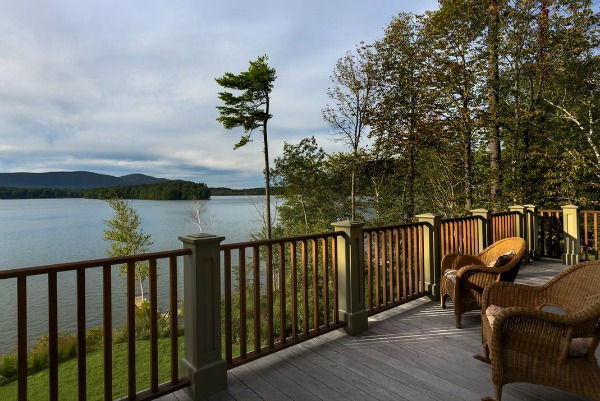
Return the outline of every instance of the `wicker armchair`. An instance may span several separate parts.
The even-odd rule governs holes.
[[[526,243],[521,237],[512,237],[498,241],[491,245],[475,256],[459,254],[448,254],[442,259],[441,266],[442,271],[441,290],[441,307],[446,308],[446,295],[453,301],[456,327],[461,328],[461,318],[463,313],[481,308],[481,297],[485,286],[497,281],[514,282],[526,251]],[[514,257],[507,263],[499,267],[489,267],[488,265],[504,254],[514,249]]]
[[[543,285],[536,286],[499,282],[487,287],[483,294],[482,317],[482,340],[484,355],[475,357],[488,362],[491,358],[492,376],[496,401],[501,401],[502,385],[514,382],[526,382],[555,387],[600,401],[600,370],[595,355],[600,338],[600,260],[583,263],[567,268]],[[497,316],[493,317],[491,310],[495,310]]]

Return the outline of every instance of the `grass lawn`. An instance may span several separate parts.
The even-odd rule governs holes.
[[[87,368],[87,400],[103,400],[103,349],[88,352],[86,356]],[[113,390],[112,399],[121,398],[127,396],[127,343],[113,345]],[[77,368],[77,359],[75,358],[59,364],[59,400],[78,400]],[[136,383],[138,392],[150,388],[150,356],[149,341],[136,341]],[[46,400],[50,397],[48,393],[49,385],[49,378],[48,369],[28,376],[28,400]],[[170,338],[160,338],[158,342],[159,366],[159,383],[170,381]],[[0,386],[0,400],[17,400],[17,380],[4,386]],[[183,335],[179,339],[179,357],[183,356]]]

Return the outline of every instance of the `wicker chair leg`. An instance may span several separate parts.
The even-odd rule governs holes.
[[[441,308],[444,309],[446,308],[446,294],[443,294],[441,297]]]
[[[461,321],[462,313],[456,313],[456,310],[455,313],[455,320],[456,328],[461,329],[462,327]]]

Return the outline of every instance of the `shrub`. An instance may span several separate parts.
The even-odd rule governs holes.
[[[102,327],[95,327],[97,328],[92,328],[86,331],[86,345],[88,350],[98,348],[103,345],[103,340],[104,336]]]
[[[15,380],[16,380],[17,376],[17,354],[13,353],[8,355],[2,356],[0,359],[0,385],[3,385]]]

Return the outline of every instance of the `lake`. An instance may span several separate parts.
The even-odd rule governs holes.
[[[29,200],[0,200],[0,270],[94,259],[105,258],[109,245],[103,240],[104,220],[111,219],[112,211],[107,202],[91,199],[33,199]],[[261,222],[257,207],[262,207],[263,196],[216,196],[201,202],[207,206],[203,218],[209,225],[202,231],[226,237],[223,243],[250,241],[250,234],[259,230]],[[151,234],[153,243],[150,251],[161,251],[182,248],[179,236],[199,232],[189,217],[194,205],[189,201],[154,201],[134,200],[129,202],[140,215],[144,232]],[[48,331],[47,292],[47,276],[28,277],[28,336],[30,344]],[[1,280],[0,288],[0,354],[14,350],[16,343],[16,280]],[[59,287],[59,331],[75,331],[76,325],[75,272],[58,273]],[[101,325],[101,269],[91,269],[86,274],[86,312],[88,328]],[[113,268],[113,319],[116,325],[124,322],[124,283]],[[159,269],[159,304],[166,305],[167,300],[166,285],[168,278],[167,269]],[[178,277],[181,284],[182,273]]]

